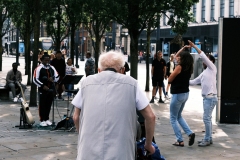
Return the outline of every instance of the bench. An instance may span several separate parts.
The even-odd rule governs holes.
[[[0,99],[3,100],[9,100],[9,94],[10,88],[5,88],[4,86],[0,86]]]

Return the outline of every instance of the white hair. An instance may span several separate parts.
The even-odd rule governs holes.
[[[118,71],[119,70],[123,67],[124,67],[125,63],[123,54],[121,52],[113,51],[108,51],[110,52],[101,53],[100,57],[99,58],[98,66],[101,71],[102,69],[102,71],[107,69],[108,68],[113,68]]]

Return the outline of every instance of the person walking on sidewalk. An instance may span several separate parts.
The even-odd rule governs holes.
[[[154,103],[154,99],[156,95],[156,89],[158,85],[159,91],[159,103],[164,103],[164,101],[162,99],[162,87],[164,78],[166,75],[166,62],[162,57],[162,51],[158,51],[156,55],[156,58],[153,60],[152,65],[151,73],[152,77],[152,83],[153,87],[152,94],[152,98],[150,102],[150,103]]]
[[[18,87],[17,83],[15,82],[17,81],[19,82],[23,90],[23,92],[25,91],[26,87],[26,86],[21,83],[22,81],[22,75],[20,71],[18,69],[18,65],[17,63],[13,63],[12,65],[12,69],[9,71],[8,72],[6,78],[6,85],[7,89],[9,87],[11,89],[13,97],[13,102],[17,102],[18,100],[18,98],[16,94],[16,87]],[[20,94],[22,94],[21,92]]]
[[[215,60],[215,58],[211,55],[206,56],[204,52],[199,49],[193,42],[189,41],[189,45],[195,49],[196,49],[201,58],[203,62],[203,66],[205,70],[196,78],[192,80],[190,80],[190,85],[192,85],[201,84],[203,101],[203,111],[204,109],[203,117],[203,121],[205,125],[205,134],[204,138],[200,141],[198,141],[198,146],[203,147],[208,146],[213,143],[212,140],[212,112],[217,103],[217,96],[216,81],[217,69],[215,65],[214,66]]]
[[[179,50],[176,55],[178,62],[178,64],[175,69],[170,76],[168,80],[168,84],[171,84],[171,89],[170,89],[172,96],[170,104],[170,121],[176,137],[177,142],[176,142],[172,145],[184,147],[184,144],[181,132],[179,125],[181,126],[184,131],[189,137],[189,146],[191,146],[194,144],[195,134],[190,128],[185,120],[182,116],[182,112],[184,108],[185,104],[188,99],[189,93],[189,80],[193,71],[193,59],[189,52],[184,50],[190,46],[185,46]]]
[[[57,82],[59,78],[59,76],[57,72],[53,66],[49,65],[50,57],[48,54],[44,54],[41,59],[41,61],[42,63],[35,69],[33,77],[33,82],[38,86],[39,98],[39,111],[40,121],[40,126],[43,126],[52,125],[52,122],[49,121],[49,116],[51,108],[52,102],[56,93],[55,89],[54,82]]]
[[[89,52],[87,52],[86,57],[87,61],[86,59],[85,68],[86,77],[90,75],[96,74],[95,73],[95,62],[93,58],[91,57],[91,53]]]
[[[155,152],[155,148],[152,146],[152,142],[155,125],[155,116],[144,93],[140,88],[138,82],[132,77],[124,75],[124,65],[125,63],[123,54],[119,52],[111,51],[106,53],[102,53],[99,58],[98,67],[99,73],[88,77],[82,81],[81,87],[72,102],[75,107],[75,111],[73,117],[76,128],[79,133],[77,160],[87,159],[90,160],[102,159],[121,160],[135,160],[135,148],[137,128],[137,120],[136,109],[139,110],[145,119],[146,131],[146,136],[145,149],[149,151],[151,155]],[[93,143],[90,141],[92,140],[96,141]]]

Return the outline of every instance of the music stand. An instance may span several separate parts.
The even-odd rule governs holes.
[[[68,114],[69,112],[69,95],[68,98],[67,109],[67,113],[66,117],[59,122],[58,123],[54,129],[55,130],[57,130],[59,128],[65,127],[65,129],[69,129],[67,128],[69,127],[73,128],[74,126],[73,120],[71,116],[70,118]],[[61,83],[66,84],[75,84],[75,85],[79,83],[79,82],[83,76],[84,75],[66,75],[63,79]],[[75,94],[79,91],[77,90],[66,90],[66,92],[67,92]]]

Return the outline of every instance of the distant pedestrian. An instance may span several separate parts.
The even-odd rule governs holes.
[[[181,126],[184,131],[189,137],[189,146],[193,145],[195,137],[195,133],[191,130],[184,118],[182,116],[182,112],[184,108],[185,104],[188,99],[189,93],[189,80],[193,71],[193,59],[189,52],[183,50],[188,47],[190,46],[185,46],[179,50],[176,55],[178,61],[178,65],[170,76],[167,83],[171,84],[171,92],[172,96],[170,104],[170,121],[176,137],[176,141],[173,145],[182,147],[185,145],[184,144],[181,132],[179,125]]]
[[[203,62],[204,69],[205,69],[198,77],[193,80],[190,80],[190,85],[192,85],[201,84],[203,101],[203,111],[204,109],[203,117],[203,121],[205,125],[205,134],[204,138],[200,141],[198,141],[198,146],[203,147],[208,146],[213,143],[212,138],[212,112],[217,103],[217,98],[216,79],[217,69],[215,65],[214,66],[215,58],[211,55],[206,56],[203,51],[201,51],[195,44],[190,41],[189,40],[189,45],[195,49],[196,49],[201,58]]]
[[[173,73],[173,72],[175,68],[174,57],[176,55],[172,54],[171,53],[170,58],[169,63],[168,61],[166,67],[167,65],[166,69],[167,68],[166,74],[166,78],[170,77],[171,73]],[[169,89],[171,84],[168,84],[166,90],[166,97],[164,98],[169,98],[168,93]]]
[[[154,99],[156,95],[156,88],[159,87],[159,103],[164,103],[164,101],[162,99],[162,87],[164,78],[166,74],[166,62],[162,57],[162,51],[158,51],[156,55],[156,58],[153,60],[152,65],[151,73],[152,77],[152,84],[153,88],[152,93],[152,98],[150,102],[150,103],[154,103]]]
[[[66,75],[73,75],[77,74],[77,71],[76,66],[75,68],[72,62],[72,59],[70,58],[68,58],[66,65]],[[65,88],[68,90],[73,90],[74,89],[74,85],[72,84],[65,84]],[[68,97],[71,97],[72,95],[72,93],[67,93]]]
[[[85,68],[86,77],[90,75],[96,74],[95,73],[95,62],[93,58],[91,57],[91,53],[89,52],[87,52],[86,57],[87,61],[86,59]]]
[[[62,95],[62,93],[64,89],[64,85],[61,83],[63,78],[66,74],[66,66],[65,61],[62,56],[62,52],[61,51],[57,51],[55,57],[57,58],[55,58],[51,61],[51,65],[54,66],[54,67],[57,71],[59,75],[59,81],[57,82],[57,86],[58,98],[59,100],[63,100]]]

